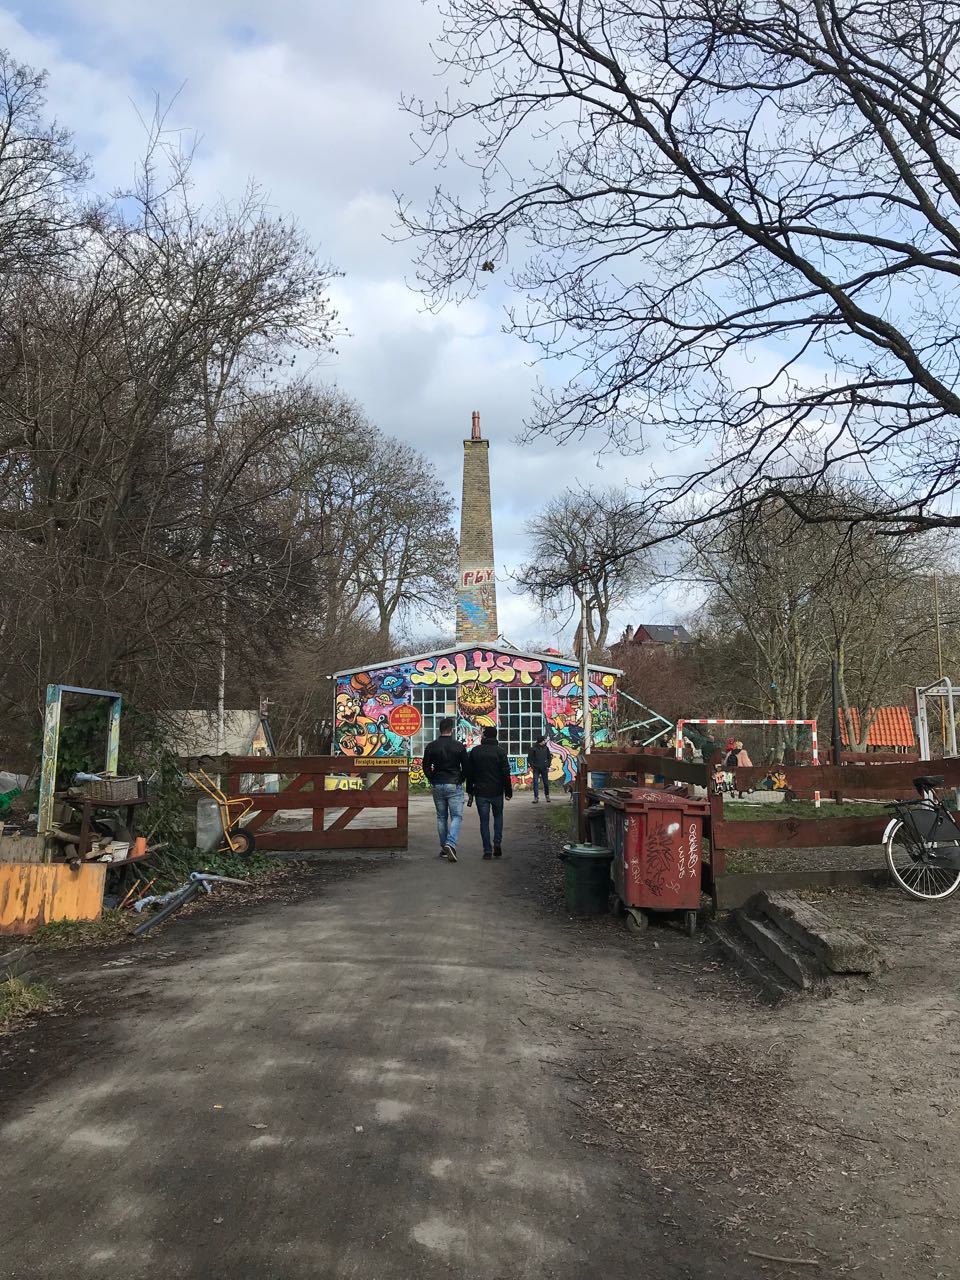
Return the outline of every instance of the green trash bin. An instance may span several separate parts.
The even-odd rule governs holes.
[[[614,854],[608,846],[588,844],[569,844],[564,846],[560,858],[564,865],[564,882],[566,906],[571,915],[584,916],[603,914],[608,911],[610,890],[610,865]]]

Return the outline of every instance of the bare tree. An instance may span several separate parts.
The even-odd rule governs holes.
[[[588,642],[591,653],[598,653],[607,647],[611,612],[651,577],[649,558],[635,549],[642,543],[648,518],[624,489],[613,488],[604,490],[569,490],[551,501],[525,525],[530,542],[530,559],[517,571],[516,582],[547,617],[567,621],[574,606],[586,601]]]
[[[461,192],[439,190],[424,215],[404,205],[402,222],[423,241],[421,280],[435,303],[474,290],[496,270],[513,268],[511,284],[528,303],[510,312],[515,332],[579,369],[564,391],[544,396],[528,430],[561,439],[587,431],[623,450],[655,443],[688,446],[691,473],[659,485],[666,537],[680,527],[668,502],[696,491],[699,501],[683,518],[687,528],[776,493],[806,520],[822,520],[816,492],[834,470],[852,465],[859,483],[846,485],[844,519],[912,531],[960,524],[952,499],[960,482],[957,293],[960,251],[958,10],[940,0],[763,0],[446,0],[440,56],[461,88],[435,106],[407,103],[422,125],[423,148],[456,175],[455,156],[471,156]]]
[[[14,277],[49,263],[71,249],[70,233],[84,223],[86,211],[76,197],[89,172],[85,160],[75,151],[70,133],[55,122],[45,118],[46,74],[15,61],[7,50],[0,50],[0,289],[5,289]]]
[[[715,636],[725,643],[728,672],[738,682],[740,705],[760,717],[817,718],[829,706],[831,661],[838,661],[842,715],[852,749],[863,751],[878,707],[903,701],[907,687],[928,670],[934,633],[931,577],[944,563],[942,537],[881,536],[873,526],[853,528],[824,520],[830,503],[822,493],[816,524],[802,523],[787,503],[772,499],[746,517],[736,512],[691,546],[688,570],[692,586],[707,588],[706,616]],[[842,510],[845,496],[834,485],[832,501]]]
[[[0,581],[3,597],[2,703],[6,728],[32,722],[47,680],[112,687],[155,704],[211,695],[222,635],[228,631],[233,670],[260,663],[311,607],[315,551],[292,520],[287,499],[291,477],[262,466],[294,429],[284,401],[269,386],[298,343],[328,350],[332,317],[321,288],[328,275],[301,231],[269,215],[262,200],[250,194],[238,205],[203,211],[191,201],[187,168],[169,156],[172,178],[164,190],[146,178],[114,205],[105,202],[71,239],[22,256],[22,269],[8,280],[0,327]],[[37,139],[53,139],[69,157],[68,137],[40,121],[42,79],[19,69],[23,82],[35,86],[30,126]],[[49,199],[68,199],[63,183]]]

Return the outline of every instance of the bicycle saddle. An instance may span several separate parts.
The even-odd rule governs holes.
[[[944,785],[944,776],[940,775],[930,775],[914,778],[914,785],[918,792],[923,793]]]

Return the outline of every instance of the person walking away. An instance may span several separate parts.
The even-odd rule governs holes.
[[[507,755],[498,742],[496,727],[484,728],[481,744],[472,749],[467,759],[466,782],[468,794],[475,799],[480,826],[484,860],[502,856],[504,801],[512,798],[512,782]],[[493,836],[491,842],[490,825],[491,813],[493,818]]]
[[[456,848],[463,815],[464,803],[463,783],[466,775],[467,755],[466,748],[454,738],[455,720],[451,717],[445,717],[439,721],[439,737],[430,742],[425,749],[422,766],[426,778],[431,787],[437,817],[438,833],[441,847],[439,856],[451,862],[457,862]]]
[[[545,801],[550,804],[549,772],[552,762],[552,755],[545,734],[541,734],[528,752],[528,761],[531,767],[533,782],[533,803],[539,803],[539,786],[542,781]]]

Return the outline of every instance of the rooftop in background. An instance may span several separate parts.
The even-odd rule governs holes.
[[[362,671],[371,671],[414,664],[421,661],[458,653],[505,653],[528,659],[536,659],[548,664],[579,669],[579,660],[575,657],[563,655],[551,650],[541,653],[519,649],[503,639],[490,644],[461,643],[424,653],[393,658],[377,663],[367,663],[361,667],[349,668],[332,673],[332,679]],[[619,668],[602,665],[591,660],[589,669],[618,676],[623,674]]]
[[[893,707],[882,707],[877,710],[868,732],[867,746],[879,748],[913,748],[916,744],[912,717],[906,705]],[[841,741],[843,746],[849,746],[849,737],[843,715],[840,718]],[[851,718],[858,737],[860,733],[860,718],[858,710],[851,708]]]
[[[650,624],[639,624],[635,631],[630,625],[626,629],[617,644],[653,644],[666,645],[678,643],[693,643],[693,638],[683,625],[676,624],[672,625]]]

